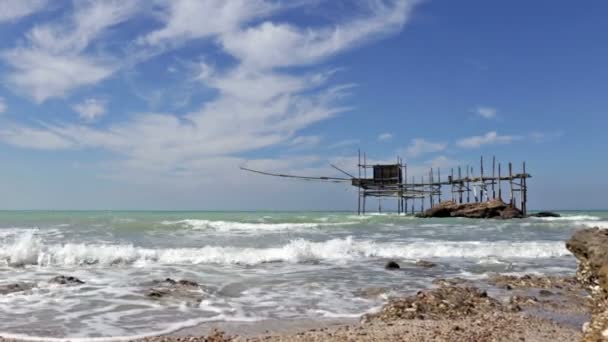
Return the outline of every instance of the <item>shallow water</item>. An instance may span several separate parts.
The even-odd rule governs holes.
[[[35,286],[32,290],[0,296],[0,335],[14,334],[44,337],[74,338],[141,335],[172,331],[185,326],[214,321],[245,322],[274,319],[331,318],[355,317],[380,307],[388,295],[411,292],[429,286],[435,277],[482,278],[493,272],[558,274],[572,273],[575,269],[575,260],[564,247],[564,242],[575,229],[591,226],[608,227],[608,212],[564,212],[562,218],[512,220],[424,219],[393,215],[375,215],[360,217],[345,213],[222,213],[200,212],[0,212],[0,285],[24,281]],[[197,296],[205,298],[201,303],[177,297],[159,301],[144,296],[152,280],[168,278],[195,280],[203,285]],[[76,276],[87,283],[80,286],[61,286],[49,284],[48,279],[60,274]],[[403,268],[398,271],[386,271],[383,267],[387,259],[396,259]],[[438,267],[428,269],[415,266],[415,262],[421,259],[437,262]],[[364,289],[381,289],[384,295],[372,297],[364,294]]]

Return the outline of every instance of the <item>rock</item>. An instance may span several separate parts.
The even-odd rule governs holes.
[[[390,261],[386,263],[385,268],[385,269],[389,270],[393,270],[400,269],[400,265],[396,262],[394,261]]]
[[[22,292],[32,289],[34,287],[32,284],[22,283],[11,283],[13,284],[0,285],[0,295],[4,295],[13,293]]]
[[[426,319],[431,319],[436,320],[461,318],[467,316],[473,316],[485,313],[499,311],[507,311],[509,309],[496,299],[489,297],[485,291],[472,287],[446,286],[426,291],[421,291],[413,296],[402,298],[392,299],[377,313],[365,315],[364,319],[368,321],[379,320],[385,322],[389,322],[397,320]]]
[[[196,282],[188,280],[181,280],[177,281],[167,277],[165,280],[152,281],[154,287],[149,289],[145,292],[145,296],[152,299],[176,300],[185,302],[194,305],[199,304],[206,295],[201,286]]]
[[[61,275],[53,278],[49,280],[49,283],[57,284],[62,285],[80,285],[85,283],[85,282],[75,277],[71,276],[65,276]]]
[[[529,215],[529,217],[537,217],[541,218],[546,217],[561,217],[561,215],[557,213],[544,211],[543,212],[539,212],[534,214]]]
[[[572,252],[578,261],[578,265],[576,277],[578,281],[586,287],[591,294],[593,303],[592,316],[583,337],[583,341],[608,341],[608,337],[603,333],[608,330],[608,230],[596,228],[578,230],[566,243],[567,249]]]
[[[459,205],[452,201],[445,201],[438,204],[424,212],[416,215],[418,217],[428,218],[433,217],[435,218],[450,217],[452,212],[458,209]]]
[[[503,219],[508,219],[523,218],[524,216],[522,211],[518,209],[513,206],[509,205],[500,213],[500,218]]]
[[[418,260],[415,265],[418,266],[426,268],[431,268],[436,266],[438,265],[434,263],[429,261],[423,260]]]
[[[416,217],[427,218],[455,217],[476,218],[484,219],[491,218],[501,218],[505,219],[518,218],[522,218],[523,214],[520,210],[499,200],[491,200],[486,202],[457,204],[452,201],[448,201],[442,202],[430,209],[422,213],[417,214]]]

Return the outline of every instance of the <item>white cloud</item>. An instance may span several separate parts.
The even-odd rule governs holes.
[[[251,25],[250,20],[264,15],[260,11],[249,9],[250,1],[231,2],[217,1],[185,1],[167,2],[164,28],[143,36],[141,43],[163,45],[167,42],[185,42],[191,39],[210,38],[217,42],[217,47],[235,58],[235,64],[218,70],[206,59],[189,79],[195,79],[216,92],[217,96],[203,103],[200,108],[185,114],[163,113],[143,113],[105,127],[93,127],[82,124],[52,124],[40,129],[16,126],[5,129],[0,135],[0,140],[18,146],[42,149],[61,148],[98,148],[112,151],[123,158],[114,166],[113,174],[144,179],[175,179],[166,175],[179,175],[198,182],[212,175],[226,178],[242,159],[239,154],[281,144],[314,139],[299,137],[299,132],[315,123],[331,118],[349,108],[341,104],[352,85],[333,85],[329,83],[332,71],[302,71],[292,73],[282,67],[293,65],[309,65],[399,29],[407,20],[414,2],[405,0],[372,2],[369,11],[353,20],[329,26],[304,28],[268,21]],[[13,67],[12,82],[40,102],[52,97],[63,96],[76,87],[95,83],[108,77],[116,70],[112,59],[108,62],[85,53],[105,29],[125,19],[131,12],[118,6],[116,2],[100,2],[115,9],[103,17],[99,24],[91,28],[83,27],[86,23],[80,20],[84,9],[79,9],[68,25],[48,26],[33,30],[28,36],[27,46],[14,49],[5,57]],[[217,23],[204,23],[200,14],[189,6],[204,6],[220,12],[207,12]],[[30,143],[17,137],[24,132],[37,138]],[[20,56],[35,55],[29,63],[19,62]],[[80,66],[76,73],[67,67],[70,62]],[[37,63],[39,56],[47,57],[46,63]],[[78,33],[66,30],[73,25]],[[213,24],[219,28],[204,27]]]
[[[106,103],[105,101],[93,98],[90,98],[85,100],[81,103],[74,105],[73,108],[79,115],[81,119],[85,121],[90,122],[94,121],[98,119],[102,116],[106,114]]]
[[[173,43],[193,39],[205,38],[233,31],[250,20],[269,13],[278,8],[278,6],[267,1],[261,0],[234,0],[230,1],[220,0],[210,0],[206,1],[194,0],[172,0],[162,3],[165,7],[163,15],[164,27],[146,35],[143,39],[146,43],[154,45],[164,43]]]
[[[67,20],[41,26],[35,26],[26,36],[26,44],[19,44],[16,48],[2,53],[2,57],[13,70],[7,77],[7,82],[21,92],[30,96],[39,103],[53,97],[63,97],[69,92],[80,87],[94,84],[105,79],[118,69],[117,62],[103,58],[84,54],[85,49],[108,28],[113,26],[129,18],[135,12],[137,1],[116,1],[77,2],[75,11]]]
[[[384,2],[376,1],[369,7],[370,15],[366,17],[332,27],[312,28],[302,29],[285,23],[279,24],[268,21],[256,26],[222,35],[221,41],[226,51],[242,61],[247,67],[261,69],[311,64],[347,49],[352,48],[373,38],[399,30],[407,22],[411,11],[417,1],[403,0],[391,1],[389,5]]]
[[[4,99],[4,98],[0,97],[0,114],[4,113],[5,111],[6,113],[7,107],[6,103]]]
[[[501,144],[508,144],[521,139],[519,136],[499,135],[496,131],[491,131],[484,135],[478,136],[473,136],[461,139],[457,143],[458,146],[464,148],[478,148],[484,145]]]
[[[322,140],[322,138],[318,136],[298,136],[291,140],[290,145],[296,148],[308,148],[313,147],[319,145]]]
[[[379,141],[387,141],[392,139],[393,138],[393,134],[389,133],[383,133],[379,135],[378,138]]]
[[[344,139],[346,140],[342,140],[329,145],[327,148],[332,149],[346,147],[360,144],[361,141],[358,139]]]
[[[43,9],[47,2],[47,0],[0,0],[0,23],[14,21],[19,19],[30,15]]]
[[[406,148],[406,156],[411,157],[415,157],[419,156],[423,154],[438,152],[445,150],[448,144],[437,142],[433,142],[425,140],[426,139],[417,138],[412,140],[410,145]]]
[[[486,119],[492,119],[496,118],[497,113],[497,109],[490,107],[479,107],[475,109],[475,113],[479,116]]]
[[[5,142],[19,147],[43,150],[51,150],[66,149],[74,147],[73,143],[69,140],[53,132],[43,129],[38,129],[21,126],[14,126],[3,129],[0,129],[0,139]]]

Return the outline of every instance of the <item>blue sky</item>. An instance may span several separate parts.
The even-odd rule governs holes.
[[[0,209],[165,209],[242,210],[271,209],[354,209],[356,204],[355,190],[343,185],[306,183],[242,173],[239,166],[309,175],[335,175],[330,162],[353,171],[358,148],[366,151],[372,161],[394,161],[398,154],[408,162],[411,172],[422,176],[431,165],[446,170],[456,165],[477,164],[480,155],[518,163],[525,160],[534,177],[530,182],[531,208],[579,209],[607,209],[606,147],[608,55],[606,2],[539,1],[427,0],[295,1],[267,0],[83,1],[0,0]]]

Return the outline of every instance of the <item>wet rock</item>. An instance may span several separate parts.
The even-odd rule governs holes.
[[[154,287],[149,289],[145,292],[145,296],[152,299],[178,300],[195,305],[201,302],[206,295],[201,285],[193,281],[187,280],[175,280],[167,277],[165,280],[158,280],[153,282]]]
[[[464,284],[471,283],[471,281],[463,278],[455,277],[453,278],[447,278],[449,279],[441,278],[433,279],[432,284],[440,286],[449,286],[460,285]]]
[[[540,218],[549,217],[561,217],[561,215],[557,213],[551,212],[543,211],[541,212],[540,212],[529,215],[529,217],[536,217]]]
[[[511,219],[514,218],[522,218],[523,214],[520,210],[499,200],[491,200],[486,202],[474,203],[470,203],[458,204],[452,201],[444,201],[422,213],[416,215],[417,217],[426,218],[457,217],[474,218],[484,219],[493,218]]]
[[[49,283],[57,284],[62,285],[80,285],[85,283],[85,282],[75,277],[71,276],[65,276],[61,275],[53,278],[49,280]]]
[[[503,219],[508,219],[523,218],[524,216],[522,211],[518,209],[513,206],[509,205],[500,213],[500,218]]]
[[[554,295],[554,293],[550,291],[543,289],[542,288],[539,292],[539,295],[542,296],[546,297]]]
[[[386,263],[385,268],[385,269],[389,270],[393,270],[400,269],[400,265],[396,262],[394,261],[390,261]]]
[[[418,260],[415,265],[421,267],[427,268],[431,268],[437,266],[437,264],[429,261],[423,260]]]
[[[578,261],[578,265],[576,277],[579,282],[584,285],[591,294],[593,303],[591,321],[587,324],[587,328],[584,333],[583,341],[608,341],[608,231],[597,228],[578,230],[566,243],[567,249],[572,252]]]
[[[492,312],[510,310],[499,301],[488,296],[486,292],[477,288],[471,287],[448,286],[419,292],[414,296],[402,298],[392,299],[377,313],[366,315],[364,319],[368,321],[378,320],[386,322],[405,319],[452,319]]]
[[[389,288],[379,287],[368,287],[370,288],[365,288],[357,290],[354,293],[356,296],[369,299],[374,299],[379,297],[389,292]]]
[[[579,291],[582,289],[574,277],[545,276],[533,275],[514,276],[510,275],[496,275],[488,278],[488,283],[500,288],[509,289],[536,288],[543,289],[554,288],[572,291]]]
[[[32,289],[34,287],[32,284],[22,283],[11,283],[13,284],[0,285],[0,295],[4,295],[13,293],[22,292]]]

